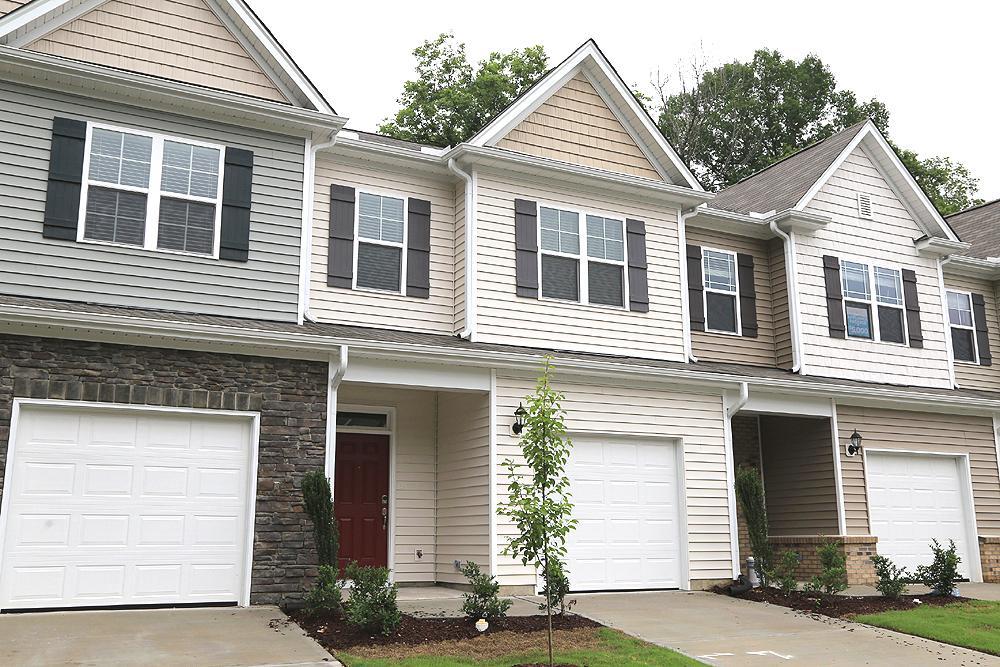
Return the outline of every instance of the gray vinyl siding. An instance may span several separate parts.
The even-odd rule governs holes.
[[[260,132],[149,110],[0,82],[4,103],[0,108],[0,291],[7,294],[240,317],[294,321],[297,310],[304,140]],[[254,164],[249,261],[244,263],[134,249],[53,240],[42,237],[52,121],[57,116],[113,124],[253,150]]]

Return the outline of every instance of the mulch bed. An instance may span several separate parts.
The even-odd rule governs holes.
[[[882,612],[893,610],[907,610],[922,605],[933,605],[938,606],[969,601],[969,598],[949,596],[915,595],[904,595],[897,599],[890,599],[880,596],[851,596],[808,593],[800,591],[786,595],[776,588],[756,588],[732,597],[778,605],[801,611],[815,613],[835,618],[850,618],[856,615]],[[718,586],[712,591],[729,596],[728,586]],[[914,601],[920,599],[920,605]]]

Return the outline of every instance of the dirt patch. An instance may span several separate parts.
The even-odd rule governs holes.
[[[921,605],[933,605],[938,606],[964,602],[968,602],[969,598],[922,595],[906,595],[896,599],[891,599],[880,596],[850,596],[809,593],[799,591],[786,595],[774,588],[756,588],[732,597],[784,606],[801,611],[815,613],[835,618],[851,618],[856,615],[882,612],[893,610],[909,610]],[[718,586],[712,592],[728,595],[728,586]]]

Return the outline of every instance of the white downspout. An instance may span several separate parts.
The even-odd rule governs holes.
[[[330,481],[332,490],[335,470],[337,409],[338,403],[338,390],[347,368],[348,362],[348,346],[340,345],[339,355],[330,354],[328,369],[327,426],[325,444],[326,448],[325,463],[325,475]]]
[[[476,287],[475,264],[476,242],[476,210],[477,204],[476,197],[477,193],[475,172],[471,175],[457,166],[455,158],[448,158],[448,168],[465,181],[465,325],[462,331],[458,334],[460,338],[472,340],[475,334],[476,322]]]
[[[303,178],[302,227],[300,238],[299,306],[298,319],[298,325],[305,321],[316,322],[309,309],[312,234],[315,192],[315,172],[316,156],[318,151],[331,147],[336,143],[338,135],[333,131],[328,141],[313,145],[311,138],[306,139],[305,146]]]
[[[952,256],[947,256],[938,260],[939,288],[942,301],[942,314],[945,334],[946,348],[948,355],[948,360],[949,377],[952,387],[956,389],[960,388],[956,378],[952,339],[950,334],[951,328],[948,307],[947,291],[944,278],[944,266],[952,261]]]
[[[739,556],[738,526],[735,489],[735,462],[731,420],[734,415],[745,406],[749,399],[749,387],[747,382],[740,382],[738,397],[732,404],[726,405],[725,395],[723,396],[725,449],[728,507],[730,534],[730,543],[733,579],[737,578],[741,572]]]
[[[772,232],[782,239],[785,253],[786,286],[788,293],[788,308],[789,306],[793,365],[791,369],[793,373],[800,372],[802,367],[802,359],[797,285],[797,273],[795,265],[795,258],[794,237],[780,229],[776,220],[771,220],[769,226]]]
[[[689,310],[689,298],[687,268],[686,241],[686,219],[696,214],[697,209],[686,214],[678,211],[678,248],[681,285],[683,350],[685,357],[685,361],[698,362],[693,352]]]

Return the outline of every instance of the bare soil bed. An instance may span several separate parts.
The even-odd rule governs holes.
[[[959,597],[921,595],[904,595],[895,600],[879,596],[849,596],[818,593],[794,592],[787,596],[776,588],[756,588],[732,596],[738,598],[784,606],[800,611],[816,613],[835,618],[849,618],[861,614],[878,613],[883,611],[912,609],[920,605],[945,605],[968,601],[968,598]],[[728,586],[719,586],[712,591],[729,596]]]

